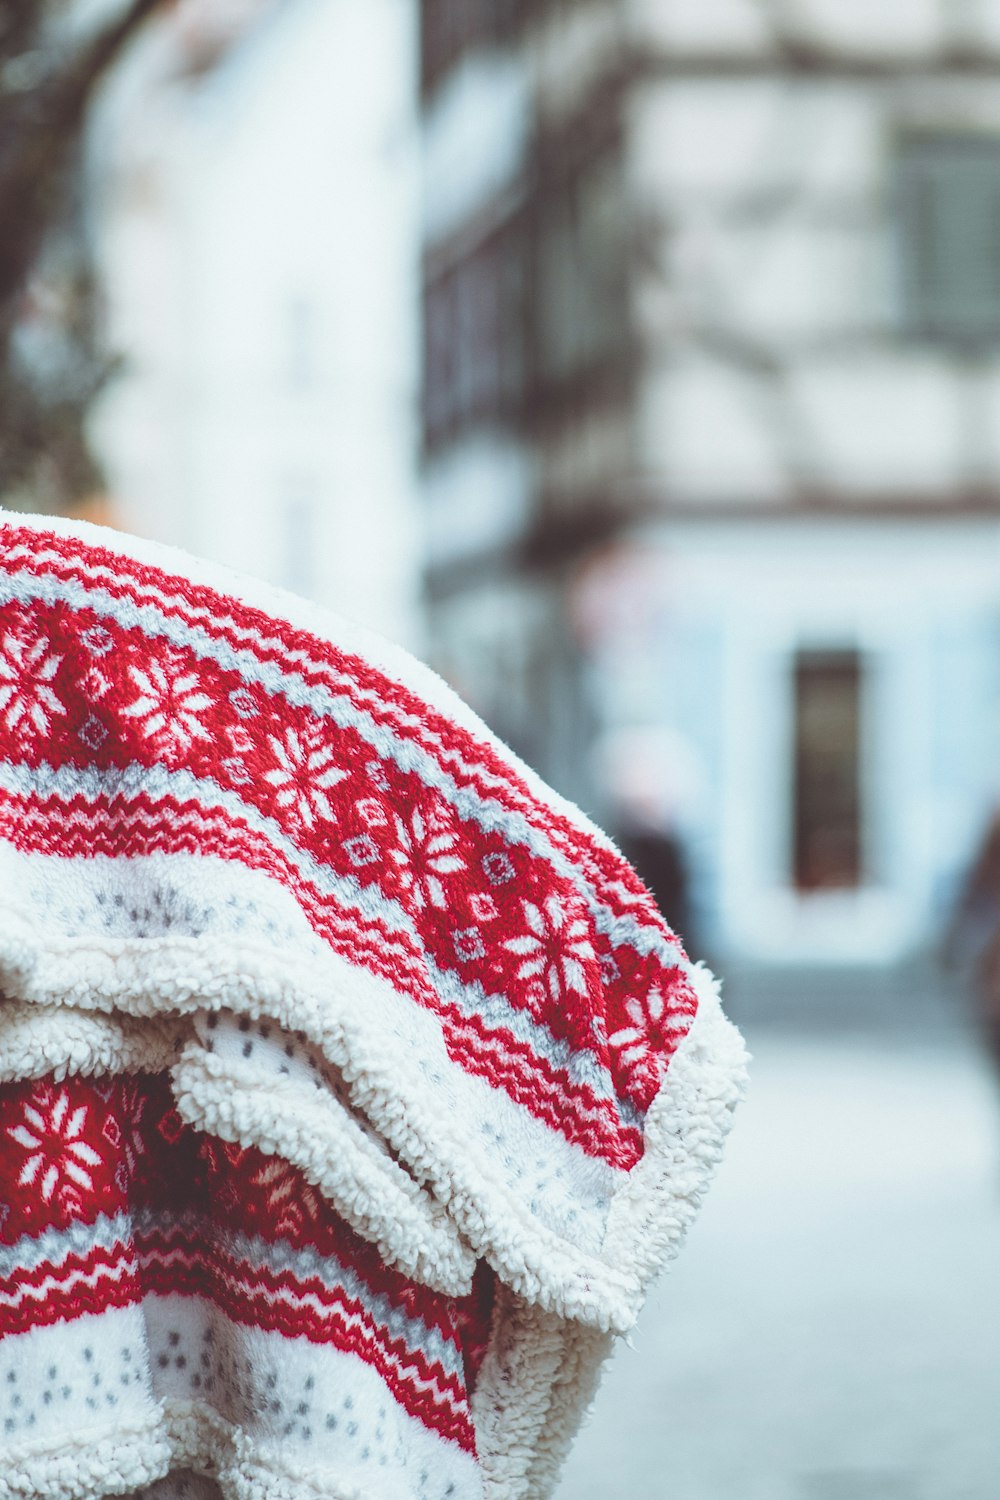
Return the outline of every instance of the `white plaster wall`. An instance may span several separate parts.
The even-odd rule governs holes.
[[[915,498],[942,497],[960,486],[964,478],[964,429],[962,419],[962,390],[953,367],[947,359],[916,353],[895,352],[891,348],[884,353],[869,352],[804,363],[793,372],[792,391],[809,429],[819,474],[844,491],[896,493]]]
[[[678,500],[772,501],[787,496],[792,485],[780,438],[759,379],[689,348],[683,349],[647,375],[638,395],[637,430],[647,473],[654,487]]]
[[[502,194],[515,179],[521,167],[531,121],[529,72],[516,53],[491,50],[466,57],[434,93],[422,121],[422,210],[424,239],[431,244],[469,220],[492,198]]]
[[[659,609],[666,612],[658,694],[648,690],[654,719],[686,739],[705,779],[705,790],[684,825],[698,859],[714,942],[729,955],[782,962],[889,962],[930,943],[940,926],[942,893],[950,891],[997,793],[996,646],[1000,623],[995,582],[1000,556],[1000,526],[987,523],[786,523],[713,525],[673,521],[668,532],[652,529],[637,541],[640,550],[663,559]],[[870,880],[857,892],[797,894],[790,884],[792,660],[800,648],[859,648],[868,667],[862,792],[869,812]],[[684,667],[690,647],[701,667],[695,675]],[[613,642],[603,643],[608,662],[615,661]]]
[[[767,27],[762,9],[754,0],[675,0],[668,4],[661,0],[627,0],[627,13],[630,29],[636,40],[651,46],[720,52],[764,50],[768,39]]]
[[[801,0],[795,9],[803,32],[821,41],[865,51],[888,51],[917,54],[939,43],[945,27],[946,6],[939,0],[879,0],[878,4],[867,3],[863,0]]]
[[[687,497],[779,497],[797,483],[817,483],[849,493],[948,498],[965,485],[1000,481],[997,392],[1000,363],[990,356],[971,372],[962,360],[899,339],[898,287],[891,210],[891,142],[903,125],[969,125],[1000,128],[995,91],[949,79],[923,88],[759,79],[661,83],[637,92],[630,117],[630,166],[641,211],[662,225],[658,256],[637,290],[649,371],[640,400],[642,468]]]
[[[416,629],[415,334],[417,215],[413,121],[414,35],[406,0],[296,0],[276,12],[203,84],[185,89],[171,83],[162,57],[139,58],[109,98],[99,132],[106,175],[101,223],[113,333],[129,364],[102,411],[98,431],[123,514],[136,527],[283,584],[306,588],[314,597],[389,634],[413,641]],[[292,374],[295,318],[306,325],[305,374]],[[291,551],[295,535],[311,540],[307,567]],[[162,35],[148,45],[169,61],[169,42]],[[164,128],[156,133],[143,123],[148,109]]]
[[[800,0],[774,9],[786,34],[793,38],[840,49],[916,57],[939,46],[946,37],[959,37],[974,44],[995,44],[1000,38],[1000,8],[995,0],[879,0]],[[636,36],[665,49],[710,53],[753,53],[766,47],[770,32],[769,7],[757,0],[645,0],[626,0],[630,23]]]

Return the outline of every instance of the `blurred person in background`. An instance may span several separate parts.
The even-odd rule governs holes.
[[[692,908],[689,863],[682,827],[684,810],[689,802],[694,775],[689,747],[674,733],[663,728],[635,727],[609,733],[597,744],[597,781],[604,787],[609,806],[612,832],[621,850],[652,893],[662,914],[683,942],[691,957],[701,957]]]
[[[979,1026],[996,1071],[1000,1078],[1000,809],[999,805],[991,816],[982,839],[961,886],[942,944],[943,961],[970,978],[974,989]]]

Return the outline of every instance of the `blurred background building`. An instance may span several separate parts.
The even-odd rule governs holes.
[[[712,960],[755,1055],[749,1100],[693,1241],[606,1382],[558,1493],[574,1500],[986,1500],[1000,1473],[996,1082],[971,1029],[967,996],[933,959],[962,873],[1000,800],[1000,0],[6,0],[0,7],[0,505],[103,519],[257,574],[355,616],[425,653],[513,747],[621,837],[682,934]],[[1000,1016],[1000,822],[952,931],[952,950],[989,952],[981,1011]]]
[[[89,111],[81,158],[15,303],[0,253],[3,357],[48,391],[41,413],[3,376],[0,487],[6,502],[104,516],[306,593],[422,650],[523,757],[658,866],[669,914],[722,963],[893,963],[928,949],[997,799],[1000,685],[1000,0],[372,0],[53,0],[0,16],[1,203],[10,225],[9,165],[44,113],[46,80],[76,39],[127,15],[131,38]]]
[[[592,752],[637,729],[661,737],[661,806],[647,815],[673,825],[687,847],[705,939],[713,950],[756,960],[890,961],[926,947],[995,797],[1000,640],[1000,4],[911,0],[873,6],[862,0],[424,0],[422,7],[423,235],[423,429],[429,628],[438,657],[514,745],[566,790],[614,824],[622,797]]]
[[[94,414],[92,430],[119,517],[127,525],[317,599],[412,645],[416,643],[419,552],[415,533],[416,205],[413,67],[415,16],[404,0],[184,0],[144,29],[100,99],[90,127],[88,211],[104,288],[107,342],[123,361]]]

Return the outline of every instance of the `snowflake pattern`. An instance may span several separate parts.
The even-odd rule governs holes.
[[[229,700],[235,712],[243,719],[255,717],[259,711],[256,699],[251,691],[245,687],[240,687],[230,693]]]
[[[8,730],[41,735],[49,733],[54,715],[65,715],[67,709],[55,692],[52,685],[64,657],[53,651],[49,637],[42,632],[16,628],[7,632],[0,641],[0,713]]]
[[[539,906],[525,899],[521,902],[528,930],[520,936],[506,941],[505,948],[521,958],[517,971],[518,979],[535,981],[552,1001],[558,1001],[567,991],[584,996],[588,989],[586,964],[595,957],[586,922],[580,917],[568,919],[563,903],[557,895],[551,895]]]
[[[281,739],[269,735],[269,741],[276,763],[263,779],[275,788],[277,805],[289,813],[302,826],[311,830],[318,820],[333,823],[338,820],[327,794],[348,776],[348,772],[337,765],[334,751],[318,730],[298,730],[289,726]]]
[[[458,958],[466,963],[475,961],[485,956],[486,950],[482,936],[478,928],[474,927],[457,930],[453,933],[453,945]]]
[[[397,816],[395,822],[398,842],[391,852],[391,858],[397,867],[400,884],[419,910],[429,906],[444,909],[447,903],[441,876],[457,873],[464,869],[464,862],[457,853],[458,839],[455,830],[450,826],[441,812],[433,810],[425,814],[417,807],[407,821]]]
[[[615,1055],[620,1070],[630,1082],[630,1089],[645,1087],[658,1082],[664,1063],[690,1025],[691,1015],[671,1010],[661,988],[655,987],[644,994],[634,995],[625,1002],[625,1011],[629,1024],[609,1034],[608,1042]]]
[[[109,733],[107,726],[97,716],[92,714],[86,720],[80,728],[78,737],[83,744],[93,752],[97,752],[106,741]]]
[[[493,810],[535,805],[523,787],[508,794],[499,771],[456,782],[453,773],[459,751],[412,723],[406,698],[388,697],[374,748],[352,732],[346,754],[341,735],[301,689],[284,689],[280,671],[299,671],[301,650],[277,635],[266,650],[248,685],[181,622],[173,640],[143,635],[142,615],[80,629],[96,616],[82,610],[43,598],[36,615],[0,610],[0,727],[16,747],[41,741],[53,769],[107,754],[116,772],[133,762],[135,790],[174,798],[177,785],[157,775],[160,766],[182,764],[196,751],[198,773],[211,775],[273,817],[335,877],[330,901],[365,888],[363,962],[397,940],[377,932],[378,899],[403,901],[414,925],[413,934],[449,985],[481,981],[550,1024],[558,1039],[610,1059],[616,1088],[636,1100],[678,1044],[694,1004],[683,970],[669,967],[678,951],[654,931],[655,916],[627,879],[613,880],[601,860],[594,864],[594,891],[611,914],[637,910],[638,926],[651,934],[638,963],[629,937],[620,938],[621,965],[604,951],[615,928],[592,922],[585,893],[531,840],[515,834]],[[135,1170],[136,1144],[117,1152],[124,1123],[90,1101],[91,1132],[72,1135],[58,1167],[43,1151],[40,1127],[59,1104],[56,1082],[44,1107],[33,1098],[34,1119],[15,1109],[0,1121],[10,1183],[22,1172],[34,1198],[58,1206],[61,1194],[101,1180],[97,1165]],[[95,841],[110,820],[122,860],[157,850],[143,806],[129,825],[95,801]],[[136,910],[125,893],[96,916],[130,936],[150,927],[146,909]],[[181,1118],[162,1109],[147,1111],[151,1157],[181,1136]],[[182,829],[183,840],[227,839],[226,821],[194,811]],[[82,933],[92,917],[66,900],[53,919]],[[83,1099],[70,1087],[60,1106],[67,1129],[80,1119]],[[617,1151],[616,1123],[594,1125],[594,1140]],[[219,924],[208,912],[191,930],[210,935]],[[443,776],[425,775],[421,762],[428,757]],[[86,853],[90,826],[73,834]],[[242,857],[245,823],[235,818],[241,842],[233,852]],[[358,706],[374,691],[365,677]],[[238,800],[230,794],[223,807],[229,814]],[[278,941],[274,921],[265,930]]]
[[[255,745],[254,737],[241,723],[229,727],[226,732],[230,744],[234,752],[238,755],[244,755],[252,752]]]
[[[123,711],[125,715],[138,720],[143,734],[159,750],[186,753],[196,739],[207,740],[210,736],[201,716],[212,704],[212,699],[201,689],[198,672],[185,672],[180,658],[171,654],[161,662],[151,660],[144,669],[134,665],[128,669],[140,693]]]
[[[80,1207],[83,1194],[93,1190],[93,1169],[103,1165],[103,1157],[82,1137],[88,1113],[86,1104],[71,1110],[68,1090],[39,1091],[36,1104],[25,1103],[21,1124],[8,1128],[7,1135],[27,1152],[17,1179],[19,1186],[36,1188],[44,1202],[67,1208]]]

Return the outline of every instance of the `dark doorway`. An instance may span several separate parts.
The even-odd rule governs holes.
[[[858,887],[863,877],[861,782],[861,738],[862,660],[857,650],[805,651],[796,654],[794,669],[794,784],[793,793],[794,883],[802,891]]]

